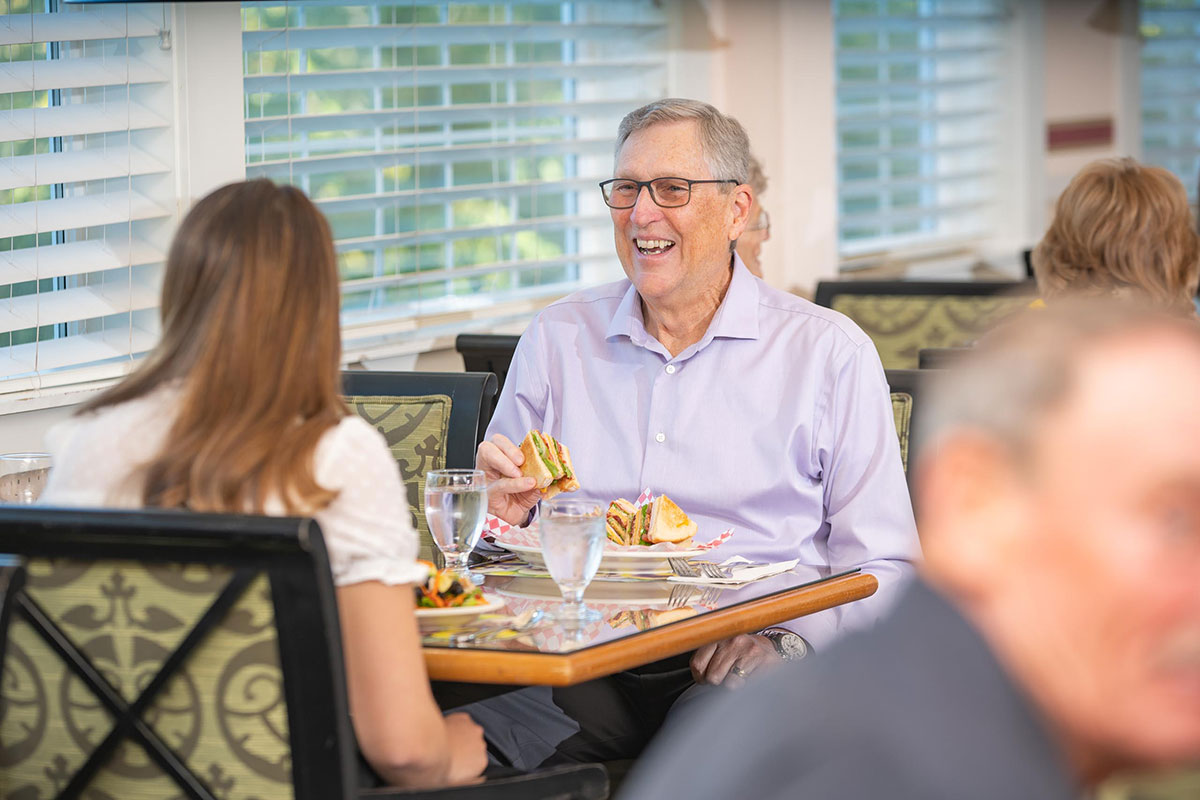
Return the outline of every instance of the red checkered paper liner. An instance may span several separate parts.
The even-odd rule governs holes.
[[[512,525],[497,517],[487,514],[483,535],[490,541],[494,541],[502,546],[507,543],[527,547],[540,547],[537,517],[525,528]],[[643,545],[621,546],[606,539],[605,552],[634,551],[638,552],[657,551],[671,552],[681,550],[709,550],[724,544],[734,534],[731,527],[710,541],[703,543],[695,543],[685,546],[674,543],[660,543],[652,545]],[[656,495],[647,487],[633,504],[639,507],[651,503]]]

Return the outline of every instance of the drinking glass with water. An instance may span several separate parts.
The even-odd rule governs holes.
[[[0,455],[0,503],[29,505],[36,502],[46,484],[51,464],[51,457],[45,453],[9,453]]]
[[[482,470],[464,469],[448,469],[427,472],[425,491],[425,509],[427,522],[433,539],[444,556],[447,568],[452,569],[466,579],[473,580],[467,568],[467,559],[479,540],[484,525],[487,506],[487,484]]]
[[[601,614],[585,605],[582,598],[584,591],[595,575],[602,557],[605,539],[605,513],[600,507],[584,502],[558,499],[542,503],[539,536],[544,559],[551,576],[561,591],[564,601],[555,616],[562,621],[595,621]]]

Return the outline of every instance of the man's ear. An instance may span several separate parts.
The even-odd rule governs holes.
[[[731,206],[733,218],[729,236],[730,242],[735,241],[741,236],[749,222],[749,217],[753,203],[753,197],[752,190],[748,184],[740,184],[732,190]]]
[[[984,588],[990,579],[1001,580],[1011,570],[1020,570],[1021,560],[1029,555],[1029,537],[1034,536],[1031,484],[1011,450],[996,439],[980,432],[957,432],[936,443],[919,466],[917,507],[922,515],[918,526],[929,576],[959,594],[969,595]]]

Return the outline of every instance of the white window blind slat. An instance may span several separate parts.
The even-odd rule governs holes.
[[[140,240],[129,244],[93,239],[57,245],[28,248],[0,253],[0,285],[51,278],[59,278],[134,266],[148,265],[162,262],[165,256],[163,250]]]
[[[992,228],[1000,187],[1001,116],[1008,85],[1007,60],[1011,35],[1011,13],[1005,0],[834,0],[838,155],[838,234],[840,255],[848,258],[900,248],[933,246],[941,242],[988,234]]]
[[[86,10],[76,9],[51,13],[14,13],[0,16],[0,45],[70,41],[94,41],[156,36],[162,25],[161,3],[142,6],[121,4],[108,7],[98,6]]]
[[[407,166],[440,164],[450,166],[466,163],[479,163],[489,159],[519,157],[540,158],[568,155],[575,156],[611,156],[613,145],[612,139],[590,139],[578,138],[564,141],[467,144],[443,147],[415,147],[387,152],[369,152],[346,155],[335,154],[257,162],[247,165],[247,171],[255,177],[278,179],[288,176],[305,176],[341,171],[369,170],[374,171],[403,165]],[[606,170],[596,169],[596,181],[602,180]]]
[[[110,225],[128,221],[144,220],[168,217],[172,212],[154,200],[136,191],[115,191],[105,193],[0,206],[0,238],[23,236],[49,230],[76,229]]]
[[[1199,200],[1197,183],[1200,172],[1200,0],[1142,0],[1139,5],[1140,29],[1142,36],[1141,71],[1141,118],[1143,158],[1146,162],[1164,167],[1178,176],[1186,188],[1193,205]]]
[[[439,45],[468,45],[504,43],[558,43],[566,40],[611,42],[616,37],[632,38],[657,36],[663,30],[660,23],[632,23],[616,24],[576,24],[548,23],[480,25],[448,24],[381,25],[346,27],[287,28],[286,33],[278,31],[247,31],[244,35],[244,47],[251,51],[285,49],[319,49],[345,47],[405,47]]]
[[[106,285],[81,287],[28,295],[9,299],[0,308],[0,333],[82,320],[106,317],[131,311],[154,308],[159,302],[157,286],[127,284],[123,288],[118,280]]]
[[[480,314],[488,307],[566,293],[601,274],[620,275],[615,256],[591,244],[611,241],[611,220],[595,183],[611,174],[613,137],[621,116],[639,105],[666,94],[666,18],[654,0],[531,2],[508,1],[484,4],[364,2],[259,2],[243,4],[248,175],[294,183],[309,192],[332,222],[343,279],[343,330],[348,352],[361,352],[360,342],[373,337],[416,337]]]
[[[166,78],[158,65],[149,61],[100,58],[90,58],[67,63],[60,61],[36,61],[32,62],[0,64],[0,93],[107,86],[126,83],[138,84],[166,82]]]
[[[0,160],[0,191],[34,185],[101,180],[131,175],[145,175],[169,172],[172,167],[137,147],[119,146],[103,149],[43,154],[36,156],[13,156]]]
[[[135,102],[114,101],[93,106],[87,105],[21,109],[0,114],[0,142],[5,142],[36,138],[61,137],[170,127],[170,118]]]
[[[42,386],[65,385],[63,378],[74,384],[117,377],[126,373],[130,367],[129,352],[146,352],[153,347],[157,339],[157,333],[136,328],[131,331],[125,325],[114,325],[103,331],[58,339],[14,346],[9,354],[0,354],[0,374],[22,374],[40,371],[42,375],[39,382]],[[21,390],[34,387],[22,381],[4,381],[6,388]],[[71,369],[70,375],[54,381],[53,371]],[[111,364],[115,361],[124,362],[119,365]]]

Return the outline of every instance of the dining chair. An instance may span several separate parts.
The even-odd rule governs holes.
[[[968,346],[956,347],[921,348],[918,353],[918,368],[922,370],[929,369],[942,369],[951,368],[957,364],[967,355],[971,352],[972,348]]]
[[[515,335],[487,334],[461,334],[456,337],[455,348],[462,357],[466,371],[491,372],[496,375],[498,380],[496,397],[484,423],[485,429],[504,384],[520,336]]]
[[[901,457],[905,472],[911,486],[911,474],[910,466],[915,463],[918,440],[916,435],[917,419],[916,411],[921,394],[923,380],[927,373],[917,370],[903,370],[890,369],[884,371],[889,386],[896,430],[900,445]]]
[[[153,511],[0,507],[0,549],[21,557],[0,616],[0,661],[5,679],[0,686],[1,787],[7,797],[183,797],[195,800],[248,800],[255,797],[336,800],[364,797],[428,798],[434,800],[607,796],[607,776],[599,766],[555,770],[470,786],[431,791],[359,790],[361,762],[348,713],[335,592],[319,525],[307,519]]]
[[[875,344],[885,369],[914,369],[918,367],[918,353],[921,348],[963,346],[971,343],[1005,317],[1022,309],[1036,297],[1036,284],[1032,281],[866,281],[841,280],[819,282],[815,297],[815,303],[843,313],[863,329]]]
[[[421,559],[434,560],[436,552],[425,517],[423,504],[425,477],[428,471],[447,468],[470,468],[474,466],[476,450],[486,430],[486,419],[497,391],[497,379],[493,374],[476,372],[457,373],[351,370],[342,372],[343,391],[349,407],[381,432],[398,464],[405,487],[413,525],[419,536]]]

